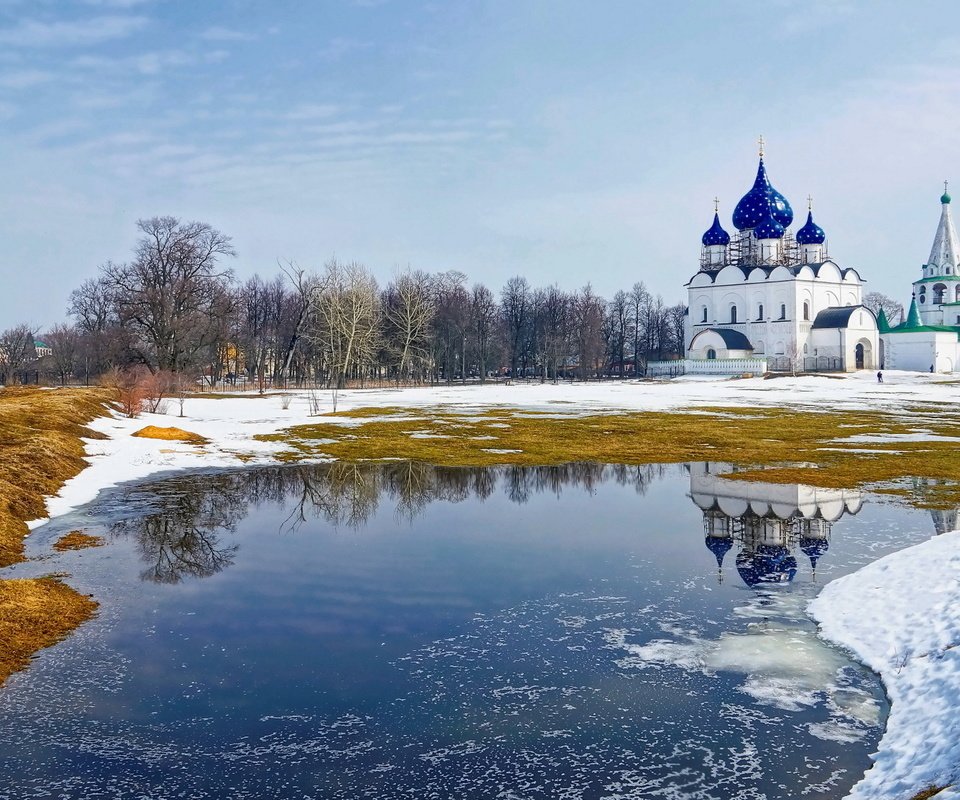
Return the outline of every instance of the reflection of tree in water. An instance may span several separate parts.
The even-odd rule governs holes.
[[[216,573],[233,563],[238,544],[223,544],[224,534],[232,534],[251,508],[266,503],[293,503],[280,530],[295,531],[311,519],[321,519],[332,526],[362,529],[385,498],[394,505],[397,517],[412,521],[434,501],[453,503],[490,497],[501,486],[510,500],[521,505],[538,493],[549,492],[559,496],[566,487],[592,492],[607,479],[631,486],[640,494],[669,468],[663,464],[633,467],[578,463],[540,467],[449,468],[407,460],[377,464],[340,462],[183,476],[132,490],[124,499],[125,507],[137,509],[138,516],[114,523],[114,533],[135,537],[144,563],[143,580],[174,584],[187,577],[205,577]]]
[[[156,512],[118,521],[112,528],[114,533],[135,536],[142,559],[148,565],[141,574],[142,579],[160,583],[176,583],[187,577],[204,577],[215,574],[231,564],[237,549],[237,544],[223,545],[220,538],[224,532],[232,532],[246,513],[246,508],[238,504],[232,495],[218,491],[194,491],[190,487],[185,491],[164,492],[148,501],[150,505],[159,506]],[[133,507],[140,505],[131,497]]]

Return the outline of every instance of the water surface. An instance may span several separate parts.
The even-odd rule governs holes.
[[[0,797],[155,798],[565,798],[823,798],[840,796],[863,772],[880,736],[887,706],[875,676],[818,640],[803,608],[821,584],[891,551],[933,535],[936,520],[859,494],[745,483],[716,477],[717,466],[608,467],[586,464],[555,468],[441,469],[411,462],[382,466],[327,465],[185,475],[107,492],[92,505],[35,532],[30,547],[44,553],[53,538],[78,525],[109,538],[107,546],[22,566],[16,571],[63,569],[103,603],[98,617],[66,642],[44,653],[0,692]]]

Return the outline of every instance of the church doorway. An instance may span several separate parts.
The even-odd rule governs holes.
[[[874,367],[873,360],[872,346],[869,340],[863,339],[855,345],[855,369],[871,369]]]

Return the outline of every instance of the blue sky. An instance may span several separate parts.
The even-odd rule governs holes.
[[[757,135],[765,135],[770,178],[801,216],[809,192],[836,261],[860,269],[873,288],[906,300],[936,231],[943,178],[953,177],[960,201],[960,10],[946,3],[822,2],[658,2],[535,0],[444,2],[377,0],[179,2],[172,0],[0,0],[0,328],[24,320],[41,327],[62,319],[68,292],[106,260],[126,260],[134,243],[136,218],[165,214],[207,221],[235,238],[237,275],[275,272],[278,259],[318,267],[331,256],[364,262],[384,281],[399,267],[460,270],[498,290],[513,273],[574,289],[589,281],[604,295],[640,280],[675,303],[698,263],[700,234],[709,226],[715,194],[727,229],[733,206],[754,180]]]

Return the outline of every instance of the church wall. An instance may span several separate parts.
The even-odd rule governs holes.
[[[844,296],[849,300],[841,305],[858,305],[861,301],[861,284],[855,276],[844,280],[839,269],[829,262],[820,268],[821,277],[816,277],[808,266],[796,278],[784,267],[775,268],[767,278],[763,270],[753,269],[746,272],[734,267],[727,267],[717,275],[717,283],[705,285],[705,275],[699,273],[688,285],[688,304],[690,308],[686,338],[687,349],[696,333],[707,327],[719,326],[743,332],[754,346],[755,355],[813,355],[810,337],[812,322],[819,311],[842,304],[837,301]],[[736,324],[730,323],[730,309],[735,303],[738,311]],[[702,323],[702,310],[705,305],[708,311],[707,322]],[[845,354],[839,350],[830,357],[843,358]],[[763,308],[763,320],[758,319],[761,304]],[[804,319],[804,302],[808,308],[807,319]],[[781,316],[781,306],[785,307],[785,320]]]
[[[901,333],[892,332],[881,335],[884,345],[884,367],[888,369],[922,372],[928,372],[932,364],[937,372],[955,372],[960,366],[960,343],[956,334],[936,331],[918,331]]]

